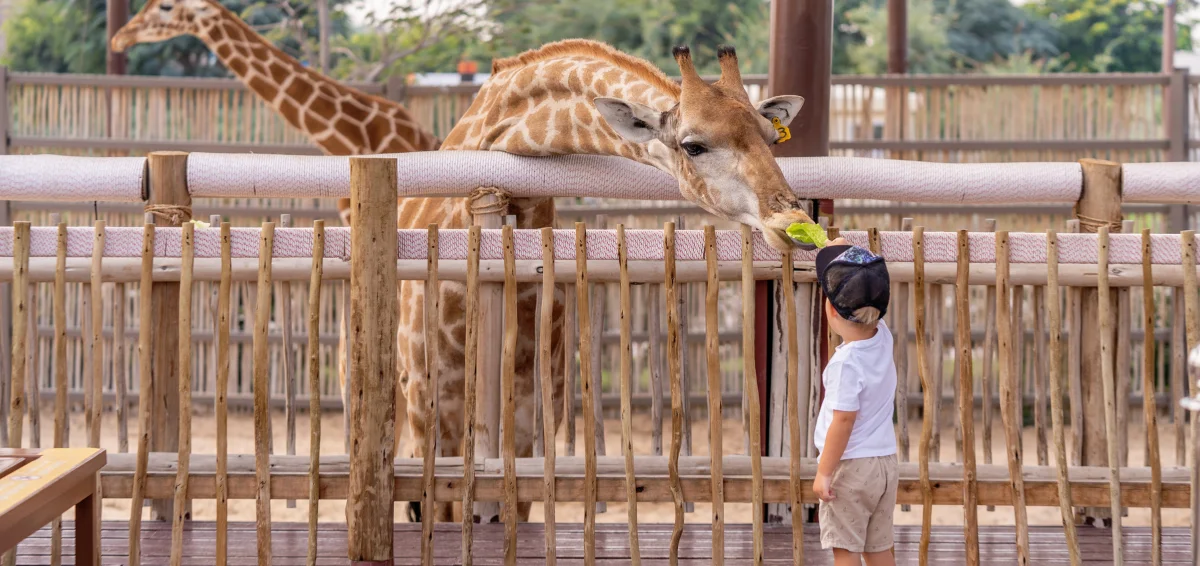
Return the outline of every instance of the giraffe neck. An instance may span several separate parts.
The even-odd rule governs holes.
[[[592,102],[598,97],[616,97],[664,111],[678,104],[679,88],[647,63],[617,58],[608,51],[584,48],[529,61],[497,62],[500,69],[481,90],[472,106],[443,142],[443,149],[466,149],[497,150],[520,155],[539,156],[578,154],[622,156],[670,172],[678,166],[672,154],[658,141],[642,144],[630,143],[610,128]]]
[[[424,130],[404,107],[394,102],[347,87],[306,67],[270,43],[229,10],[220,6],[221,16],[202,26],[198,36],[244,84],[269,104],[291,125],[304,133],[328,155],[347,155],[435,150],[439,146],[435,137]]]

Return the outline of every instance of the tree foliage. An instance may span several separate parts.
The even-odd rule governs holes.
[[[1164,5],[1161,0],[1040,0],[1027,6],[1030,12],[1049,21],[1060,36],[1059,48],[1066,56],[1068,70],[1090,72],[1156,72],[1160,69]],[[1177,49],[1191,50],[1190,22],[1178,18]],[[1179,13],[1184,12],[1184,2],[1180,2]]]

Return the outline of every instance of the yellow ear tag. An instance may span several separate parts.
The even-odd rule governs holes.
[[[772,117],[772,124],[776,131],[778,132],[779,136],[775,143],[777,144],[781,144],[791,139],[790,129],[782,123],[778,117]]]

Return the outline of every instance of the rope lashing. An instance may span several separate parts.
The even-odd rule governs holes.
[[[468,209],[472,217],[485,214],[504,214],[508,209],[510,201],[510,197],[508,193],[496,187],[479,187],[472,191],[468,197]],[[479,202],[489,196],[495,197],[494,202]]]
[[[186,206],[159,204],[149,204],[144,207],[144,212],[152,214],[156,217],[175,224],[180,224],[192,218],[192,210],[190,206]]]
[[[1087,232],[1098,232],[1099,227],[1108,227],[1110,232],[1117,233],[1122,230],[1122,221],[1111,221],[1095,218],[1080,214],[1076,214],[1076,218],[1079,220],[1081,227],[1088,228]]]

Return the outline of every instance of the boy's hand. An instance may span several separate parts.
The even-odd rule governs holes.
[[[835,500],[832,483],[832,476],[818,472],[814,481],[813,491],[821,501],[829,502]]]

